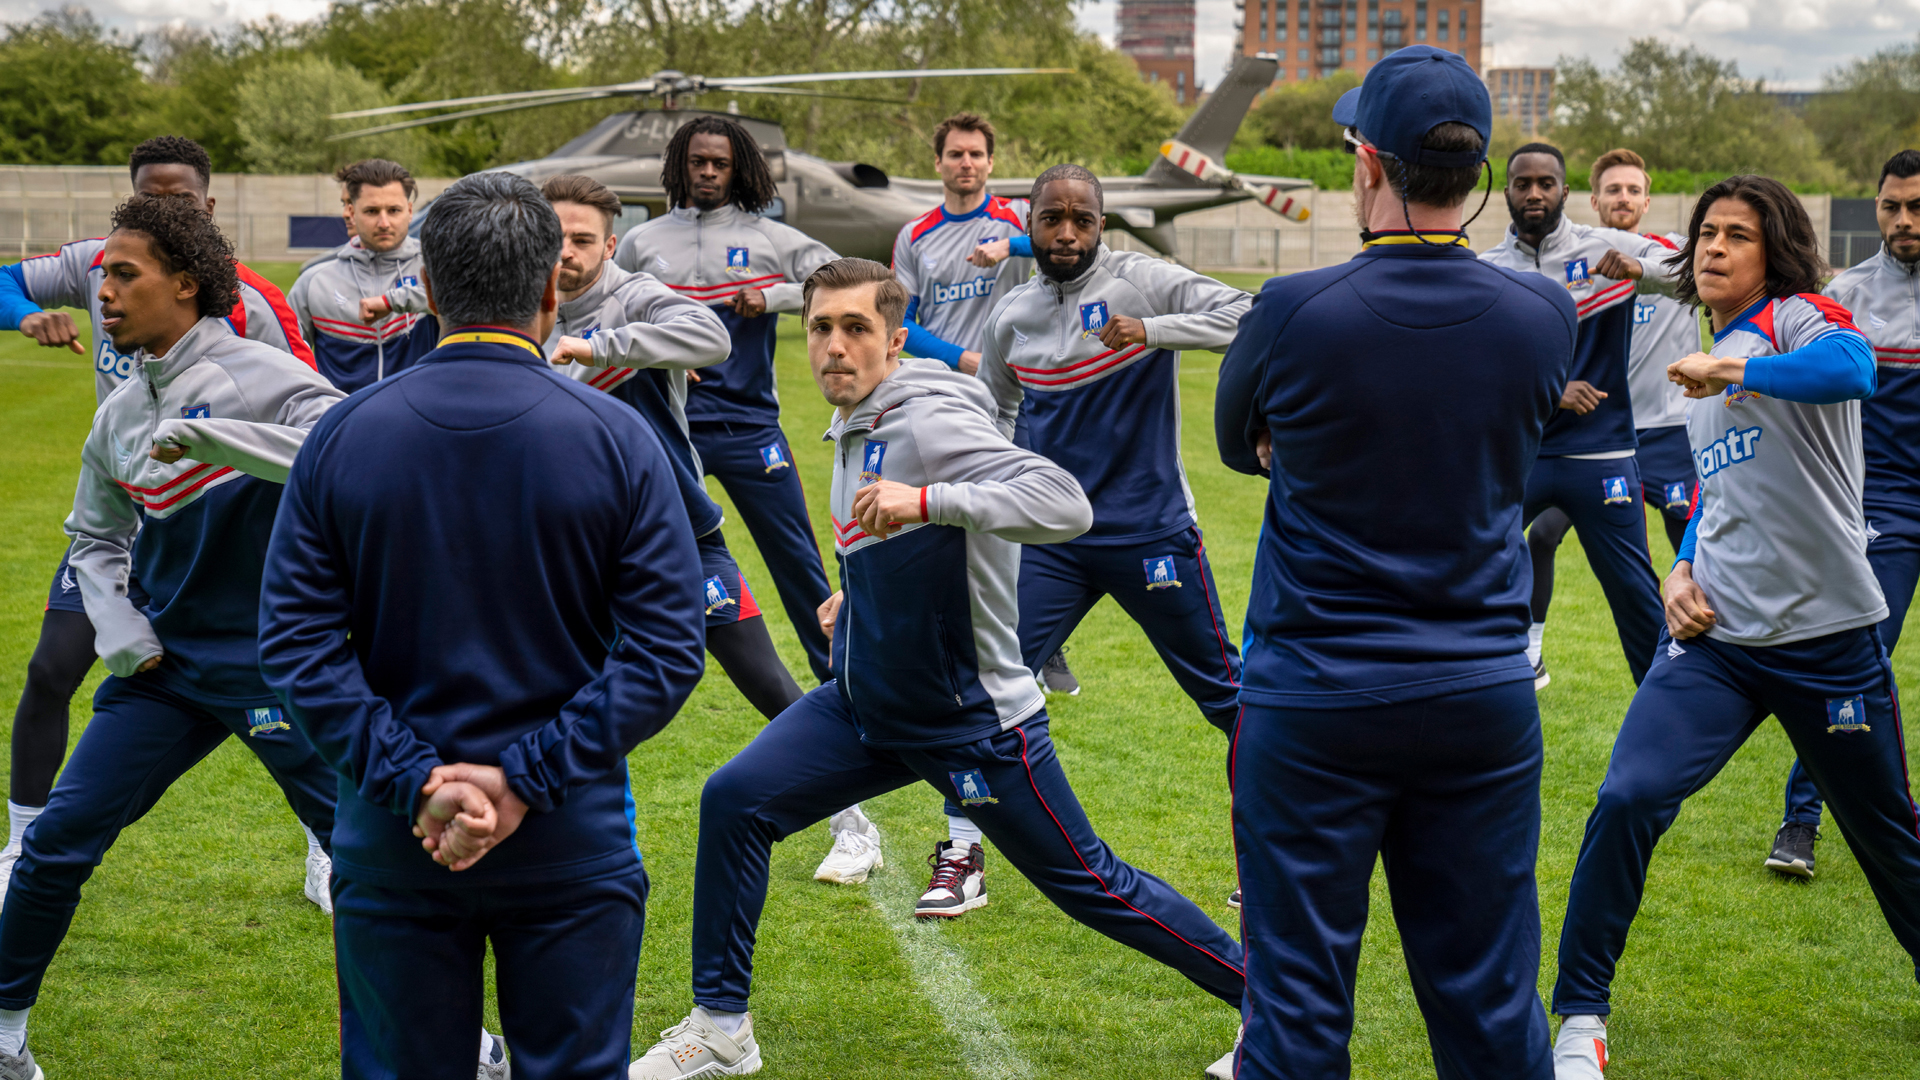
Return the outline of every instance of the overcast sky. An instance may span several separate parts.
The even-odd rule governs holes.
[[[1737,60],[1743,73],[1793,85],[1815,86],[1823,74],[1850,59],[1920,34],[1920,0],[1607,0],[1601,4],[1570,0],[1461,0],[1485,5],[1492,62],[1501,65],[1550,65],[1561,55],[1584,55],[1608,67],[1631,38],[1651,35],[1675,43],[1692,43],[1707,51]],[[131,29],[147,29],[175,21],[210,27],[262,18],[271,11],[289,19],[309,18],[325,11],[325,0],[96,0],[88,5],[106,23]],[[1216,83],[1234,49],[1234,0],[1197,0],[1197,77],[1204,84]],[[1081,24],[1111,40],[1118,0],[1094,0],[1081,7]],[[0,21],[21,21],[52,5],[33,0],[0,0]]]

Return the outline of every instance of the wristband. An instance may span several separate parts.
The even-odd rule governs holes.
[[[927,487],[922,486],[919,490],[920,509],[923,523],[930,520],[928,511],[927,492]]]

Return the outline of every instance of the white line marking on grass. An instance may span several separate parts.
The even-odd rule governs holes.
[[[0,359],[0,366],[47,368],[61,368],[79,371],[85,369],[80,366],[86,360],[81,356],[79,364],[68,362],[15,359]]]
[[[895,845],[882,844],[888,866],[869,876],[870,896],[898,941],[922,991],[960,1043],[964,1061],[975,1080],[1031,1080],[1033,1067],[1023,1058],[997,1020],[991,1005],[975,987],[966,961],[953,948],[943,942],[939,920],[920,921],[911,914],[918,899],[907,865],[897,861]]]

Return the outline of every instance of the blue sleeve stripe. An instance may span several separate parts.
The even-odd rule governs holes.
[[[1029,258],[1033,257],[1033,250],[1031,237],[1026,235],[1019,235],[1010,240],[1010,257],[1020,257]]]
[[[31,299],[22,267],[18,264],[0,267],[0,330],[18,330],[21,320],[43,310]]]
[[[1748,358],[1742,384],[1752,391],[1773,398],[1810,404],[1831,404],[1869,397],[1875,389],[1877,378],[1872,347],[1860,333],[1836,328],[1836,332],[1825,332],[1800,349],[1772,356]]]
[[[1697,544],[1697,534],[1706,496],[1704,490],[1698,490],[1696,504],[1689,517],[1679,549],[1676,554],[1675,567],[1681,562],[1690,562],[1694,561]]]

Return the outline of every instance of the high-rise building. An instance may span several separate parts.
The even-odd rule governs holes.
[[[1120,0],[1118,46],[1120,51],[1133,58],[1144,80],[1166,82],[1173,88],[1177,101],[1184,105],[1196,99],[1198,91],[1194,81],[1195,0]]]
[[[1496,118],[1509,118],[1518,121],[1523,133],[1530,137],[1539,133],[1547,124],[1550,117],[1555,70],[1551,68],[1503,68],[1489,68],[1484,74],[1492,98],[1493,114]]]
[[[1481,64],[1483,0],[1244,0],[1236,22],[1242,54],[1272,53],[1281,62],[1276,81],[1290,83],[1328,76],[1341,69],[1363,74],[1383,56],[1406,45],[1425,44],[1461,54],[1477,72]]]

